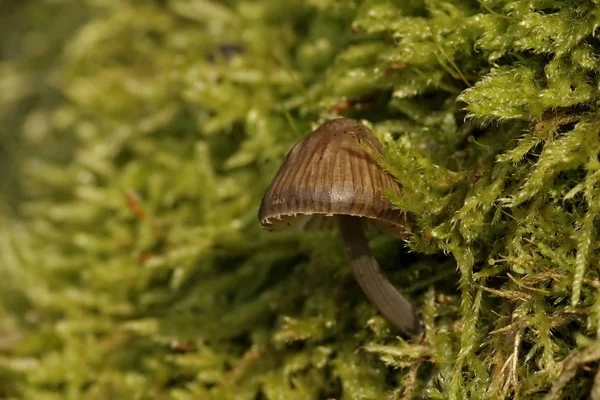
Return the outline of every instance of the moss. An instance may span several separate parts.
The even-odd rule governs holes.
[[[161,399],[397,399],[598,398],[594,375],[599,355],[598,189],[600,184],[598,96],[599,45],[595,34],[600,8],[594,1],[540,0],[454,0],[238,1],[234,0],[4,1],[0,6],[0,165],[5,177],[0,184],[0,397],[14,399],[144,398]],[[404,244],[372,231],[372,248],[392,279],[417,304],[426,328],[423,339],[402,340],[368,303],[351,278],[336,232],[309,234],[263,232],[255,219],[260,198],[291,144],[320,123],[337,114],[365,120],[387,147],[381,164],[403,184],[405,194],[390,198],[399,207],[415,214],[415,233]]]

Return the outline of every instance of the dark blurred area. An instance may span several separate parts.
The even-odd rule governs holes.
[[[57,153],[64,144],[59,140],[45,140],[49,134],[48,125],[43,119],[49,118],[49,112],[58,102],[61,96],[56,87],[60,77],[57,71],[61,61],[61,52],[65,39],[69,37],[86,18],[84,8],[76,1],[67,0],[59,1],[1,0],[0,5],[0,211],[14,213],[22,193],[18,177],[21,172],[20,167],[21,161],[33,153]]]

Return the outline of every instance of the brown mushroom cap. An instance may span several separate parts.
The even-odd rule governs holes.
[[[360,144],[370,146],[378,154],[383,155],[383,147],[369,129],[356,120],[341,118],[328,121],[297,143],[288,154],[263,198],[259,212],[259,219],[261,226],[270,230],[278,230],[290,227],[302,229],[319,228],[334,224],[333,218],[324,218],[334,215],[347,215],[367,218],[372,220],[385,230],[391,232],[400,237],[406,236],[411,228],[406,213],[392,207],[391,203],[384,197],[384,192],[389,191],[401,193],[401,186],[390,174],[384,171]]]

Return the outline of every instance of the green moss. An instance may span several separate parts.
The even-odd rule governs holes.
[[[413,399],[583,398],[600,394],[594,376],[599,354],[598,188],[600,184],[598,96],[599,51],[595,35],[600,8],[594,1],[543,0],[474,2],[454,0],[238,1],[39,0],[0,3],[0,245],[0,397],[11,399],[325,399]],[[390,200],[415,216],[414,234],[404,243],[372,231],[372,248],[393,281],[417,304],[426,328],[423,340],[403,341],[378,314],[353,282],[336,233],[269,233],[259,229],[256,217],[259,200],[292,143],[326,119],[339,114],[364,120],[387,147],[381,164],[402,183],[405,193]]]

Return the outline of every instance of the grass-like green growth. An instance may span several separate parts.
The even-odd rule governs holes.
[[[596,1],[554,0],[261,0],[83,0],[5,0],[0,7],[0,398],[45,400],[64,399],[286,400],[303,399],[548,399],[600,397],[600,377],[594,377],[600,356],[598,218],[600,207],[600,117],[598,113],[600,49],[597,33],[600,9]],[[350,275],[337,233],[270,233],[260,230],[255,216],[261,197],[289,147],[318,124],[336,114],[358,118],[370,125],[387,149],[382,165],[404,186],[404,194],[390,199],[400,208],[415,214],[415,232],[405,244],[373,231],[370,244],[394,283],[417,304],[426,329],[423,339],[409,341],[399,338],[362,295]]]

